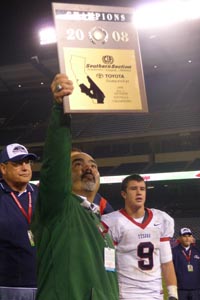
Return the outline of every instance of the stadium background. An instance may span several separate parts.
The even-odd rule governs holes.
[[[74,146],[80,148],[97,158],[101,175],[105,176],[136,173],[140,174],[200,170],[200,81],[200,20],[194,20],[189,22],[166,28],[150,30],[139,30],[139,36],[149,110],[147,114],[105,115],[89,114],[78,115],[74,114],[72,120],[72,130]],[[37,153],[41,159],[34,165],[33,179],[38,179],[42,158],[42,153],[45,134],[52,101],[49,86],[54,74],[59,72],[56,45],[40,46],[37,34],[39,27],[44,24],[53,24],[50,1],[34,1],[34,3],[13,1],[11,5],[3,2],[1,12],[1,38],[3,42],[1,46],[0,69],[0,97],[1,101],[0,118],[0,148],[9,143],[16,142],[23,143],[32,151]],[[187,226],[191,228],[196,238],[200,240],[200,178],[187,180],[150,182],[147,194],[147,206],[155,207],[166,211],[175,218],[176,230],[176,237],[180,227]],[[109,199],[115,209],[119,208],[123,205],[120,195],[120,184],[103,184],[100,191]],[[100,5],[113,5],[130,6],[151,1],[102,1],[94,2]],[[67,1],[71,3],[78,3],[79,1]],[[80,1],[85,4],[92,2]]]

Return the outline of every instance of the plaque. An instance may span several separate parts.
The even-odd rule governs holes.
[[[67,113],[100,113],[147,112],[148,110],[141,59],[139,46],[138,35],[133,22],[134,13],[132,8],[74,4],[54,3],[52,5],[57,38],[58,54],[60,68],[60,72],[68,75],[74,84],[74,90],[72,95],[65,97],[64,104],[64,111]]]

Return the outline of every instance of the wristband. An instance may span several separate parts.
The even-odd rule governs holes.
[[[168,296],[168,300],[173,300],[178,299],[178,297],[177,286],[173,285],[169,285],[171,286],[167,286]]]

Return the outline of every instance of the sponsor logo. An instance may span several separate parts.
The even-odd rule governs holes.
[[[103,63],[108,64],[113,64],[114,63],[114,59],[113,56],[107,55],[103,56],[102,59]]]

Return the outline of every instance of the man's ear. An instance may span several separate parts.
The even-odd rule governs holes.
[[[5,168],[6,168],[5,164],[1,163],[0,164],[0,172],[3,176],[5,173]]]
[[[124,200],[126,199],[126,192],[125,191],[121,191],[121,195]]]

